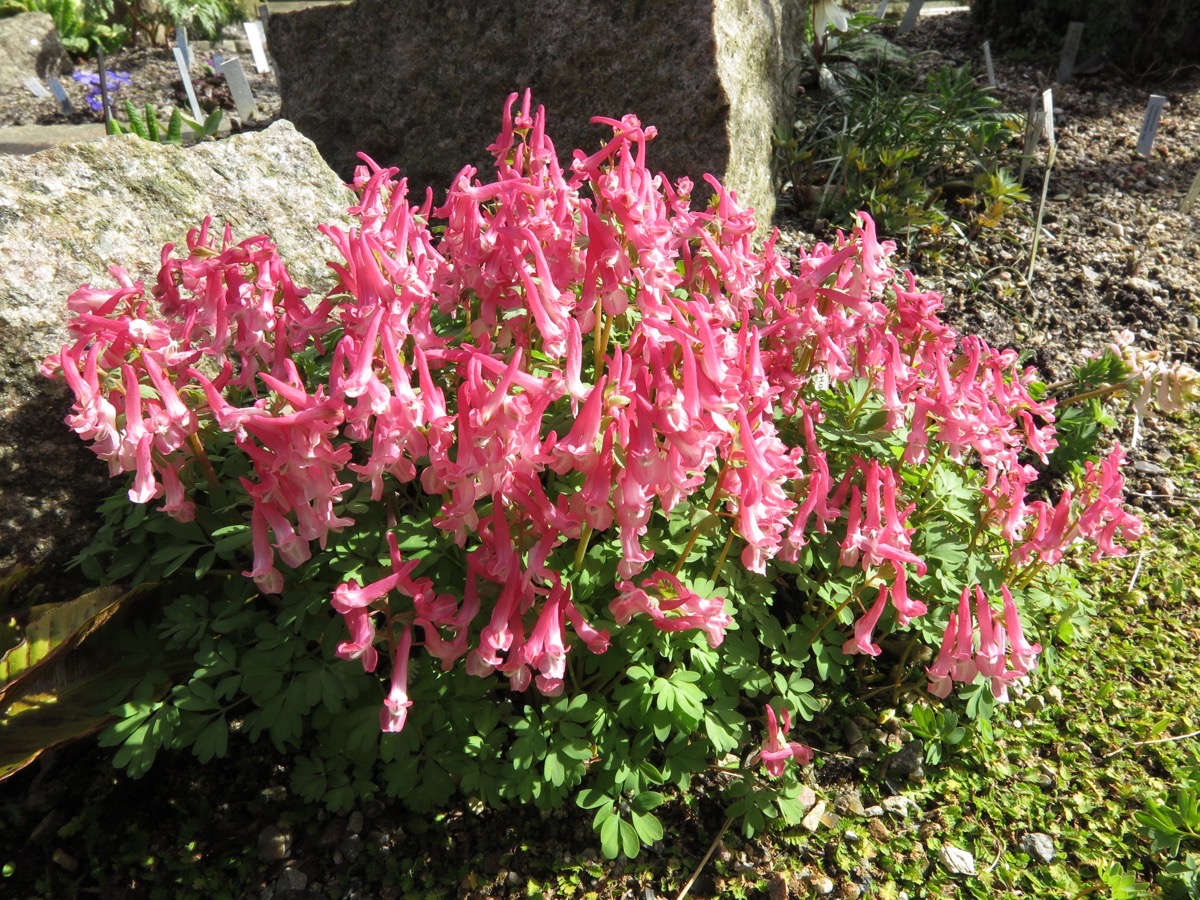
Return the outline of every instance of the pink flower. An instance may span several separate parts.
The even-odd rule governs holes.
[[[877,645],[872,643],[872,633],[886,605],[889,593],[888,586],[882,585],[876,600],[870,610],[855,623],[854,630],[854,638],[846,641],[842,647],[842,652],[847,655],[864,654],[877,657],[881,652],[881,648]]]
[[[752,753],[747,759],[747,765],[753,765],[760,760],[771,776],[782,777],[787,761],[795,759],[805,765],[813,760],[813,753],[812,749],[797,742],[784,740],[782,734],[791,729],[790,715],[786,707],[781,710],[782,728],[780,727],[773,709],[769,704],[766,708],[767,722],[767,736],[760,748]]]
[[[336,650],[336,655],[343,659],[361,659],[364,672],[373,672],[377,666],[378,654],[373,644],[376,634],[370,611],[361,607],[347,609],[343,614],[351,635],[351,640],[339,643]]]
[[[380,714],[381,731],[389,733],[397,733],[403,730],[411,702],[408,697],[407,687],[410,655],[412,639],[411,627],[406,625],[403,629],[399,644],[395,649],[390,687]]]
[[[1025,638],[1017,609],[1010,592],[1006,586],[1002,586],[1001,590],[1004,602],[1004,614],[1006,631],[1011,645],[1010,664],[1014,673],[1018,677],[1028,674],[1032,669],[1041,650],[1040,644],[1029,644]]]

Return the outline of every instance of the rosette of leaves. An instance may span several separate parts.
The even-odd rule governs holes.
[[[107,121],[107,133],[113,135],[131,133],[145,140],[164,144],[181,145],[183,138],[182,126],[186,123],[197,140],[211,137],[219,131],[223,113],[220,108],[213,110],[202,123],[185,115],[181,109],[174,108],[165,128],[157,120],[157,111],[152,104],[145,104],[144,111],[140,111],[127,99],[124,104],[128,124],[124,126],[113,117]]]

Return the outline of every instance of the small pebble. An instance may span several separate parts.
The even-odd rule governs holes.
[[[283,894],[293,891],[304,891],[308,885],[308,876],[302,871],[297,868],[289,866],[283,869],[275,882],[275,894]]]
[[[268,825],[263,828],[258,837],[257,845],[260,859],[266,862],[272,862],[286,859],[290,854],[292,838],[290,832],[284,831],[274,825]]]
[[[938,852],[943,863],[952,874],[969,875],[977,875],[974,856],[969,852],[948,844],[943,844]]]
[[[818,801],[802,820],[802,826],[811,833],[816,831],[820,825],[826,809],[826,803],[823,801]]]
[[[881,801],[882,808],[886,811],[902,818],[907,818],[911,808],[916,807],[912,800],[904,796],[898,795],[885,798]]]
[[[1021,838],[1019,845],[1021,850],[1029,855],[1033,860],[1045,864],[1050,864],[1056,856],[1056,852],[1052,839],[1044,833],[1028,833]]]
[[[818,876],[809,883],[815,893],[822,896],[826,896],[832,893],[835,887],[834,882],[826,876]]]

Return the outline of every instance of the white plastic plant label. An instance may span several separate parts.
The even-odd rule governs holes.
[[[236,106],[239,118],[246,122],[254,116],[258,110],[250,87],[247,80],[241,60],[235,56],[221,63],[221,71],[229,87]]]
[[[260,22],[244,22],[244,28],[251,50],[256,72],[263,75],[271,69],[265,52],[265,36]]]
[[[198,122],[203,122],[204,118],[196,97],[193,84],[181,49],[177,46],[172,48],[191,109],[193,118]]]
[[[1056,146],[1053,98],[1053,94],[1052,89],[1047,88],[1042,95],[1043,125],[1048,142],[1052,146]]]
[[[64,114],[69,115],[73,114],[74,110],[72,105],[61,82],[55,78],[50,78],[47,82],[50,92],[58,102]]]
[[[187,32],[185,27],[180,26],[175,29],[175,42],[182,52],[187,68],[191,69],[193,62],[190,46],[188,40]]]
[[[910,0],[904,16],[897,30],[897,35],[902,35],[908,33],[914,27],[924,1],[925,0]]]
[[[41,83],[36,78],[29,76],[22,81],[24,85],[35,97],[42,98],[49,98],[52,96]]]
[[[989,88],[996,88],[997,84],[993,60],[990,45],[990,40],[983,42],[982,47]]]
[[[1165,95],[1153,94],[1149,98],[1136,150],[1141,155],[1146,156],[1150,154],[1162,111],[1166,100]]]
[[[1083,22],[1074,21],[1069,25],[1062,52],[1056,81],[1060,84],[1066,84],[1072,76],[1084,26]]]

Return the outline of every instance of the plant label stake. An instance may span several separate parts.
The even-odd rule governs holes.
[[[1023,184],[1026,172],[1031,162],[1038,138],[1042,129],[1042,114],[1039,108],[1039,100],[1037,92],[1032,95],[1028,113],[1023,142],[1021,165],[1018,177],[1018,182]]]
[[[187,35],[186,28],[182,26],[175,28],[175,40],[177,45],[181,51],[188,69],[190,71],[193,62]]]
[[[107,76],[104,52],[102,48],[97,48],[97,60],[99,85],[101,96],[102,106],[106,129],[111,125],[112,115],[108,93],[107,84]]]
[[[1056,146],[1054,119],[1054,113],[1052,89],[1048,88],[1042,93],[1042,105],[1043,109],[1045,133],[1051,148]]]
[[[890,1],[891,0],[881,0],[881,1],[874,14],[875,18],[882,19],[885,17]]]
[[[1150,154],[1162,110],[1166,100],[1165,95],[1151,94],[1147,106],[1141,131],[1136,149],[1140,155],[1146,156]]]
[[[1198,171],[1181,206],[1181,210],[1185,213],[1189,213],[1197,198],[1200,197],[1200,171]]]
[[[243,26],[249,43],[256,71],[260,74],[268,73],[270,67],[264,50],[264,35],[261,24],[257,22],[244,22]]]
[[[187,66],[181,49],[176,45],[173,51],[182,79],[194,119],[198,122],[202,122],[204,118],[197,100]]]
[[[56,78],[50,78],[47,82],[50,92],[58,102],[63,113],[68,116],[73,114],[74,110],[72,105],[61,82]]]
[[[244,123],[255,116],[257,108],[240,59],[234,57],[223,62],[220,67],[223,75],[230,88],[239,116]]]
[[[910,0],[902,21],[897,30],[897,35],[903,35],[911,31],[915,24],[923,4],[924,0]]]
[[[31,76],[25,78],[23,81],[24,86],[36,97],[41,98],[49,98],[52,96],[41,83],[35,78]]]
[[[258,6],[258,17],[260,22],[266,22],[269,16],[269,7],[267,3],[263,3]]]
[[[1071,79],[1085,23],[1076,21],[1070,23],[1064,44],[1056,80],[1060,84],[1065,84]]]
[[[989,87],[996,88],[997,85],[992,55],[990,47],[990,40],[983,42],[982,47]]]

